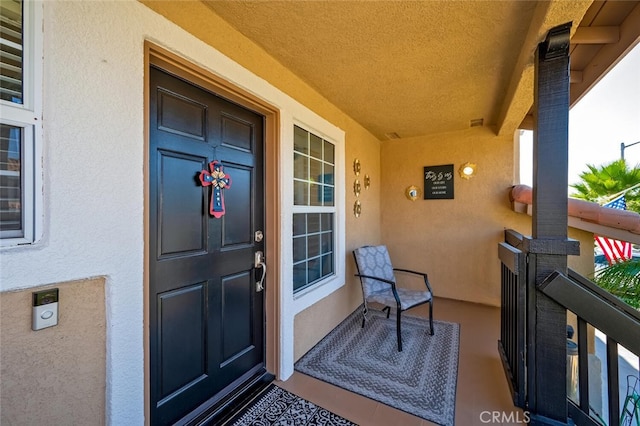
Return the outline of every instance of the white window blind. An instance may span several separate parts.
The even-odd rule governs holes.
[[[23,237],[23,195],[23,187],[21,175],[22,163],[21,159],[22,155],[22,139],[23,129],[19,127],[2,124],[0,124],[0,231],[4,237]]]
[[[33,1],[11,0],[0,0],[0,104],[2,111],[0,118],[0,247],[12,247],[36,242],[42,235],[42,105],[42,3]]]
[[[23,104],[24,95],[23,78],[23,64],[24,60],[23,47],[23,6],[21,1],[11,0],[2,0],[0,3],[0,99],[10,102],[19,104]]]

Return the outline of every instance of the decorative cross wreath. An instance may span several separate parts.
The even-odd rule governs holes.
[[[210,171],[204,170],[201,171],[199,177],[202,186],[212,186],[212,190],[210,206],[210,213],[213,217],[218,218],[222,217],[225,213],[224,195],[222,190],[230,187],[231,183],[231,177],[223,171],[223,166],[219,161],[215,160],[209,163],[209,167]]]

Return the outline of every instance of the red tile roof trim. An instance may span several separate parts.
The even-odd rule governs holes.
[[[568,215],[586,221],[598,224],[604,226],[619,229],[636,234],[640,234],[640,214],[634,212],[603,207],[594,202],[570,198],[568,198]],[[532,204],[532,188],[526,185],[514,185],[510,192],[510,201],[530,205]]]

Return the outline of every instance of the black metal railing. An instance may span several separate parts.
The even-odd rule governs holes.
[[[498,348],[511,391],[514,405],[524,408],[525,404],[525,361],[526,287],[526,258],[523,252],[508,242],[499,243],[498,253],[501,263],[501,326],[500,339],[498,343]],[[505,240],[517,244],[522,241],[521,236],[513,231],[506,231]]]
[[[617,425],[621,424],[621,402],[624,403],[625,394],[620,394],[618,344],[622,346],[637,357],[640,356],[640,312],[625,303],[574,271],[570,270],[567,276],[558,272],[551,274],[540,287],[540,290],[575,314],[577,318],[577,338],[578,360],[577,395],[571,395],[574,399],[568,397],[568,415],[578,424],[602,425],[600,424]],[[589,327],[596,329],[605,336],[606,370],[606,406],[608,414],[605,416],[601,410],[594,409],[592,401],[603,395],[590,395]],[[640,365],[635,365],[632,374],[637,375],[637,369]],[[627,385],[623,383],[623,390]],[[596,369],[595,373],[600,374]]]
[[[621,424],[621,406],[626,395],[620,392],[618,344],[636,356],[640,356],[640,312],[604,290],[588,279],[569,269],[567,274],[557,271],[549,275],[540,285],[536,286],[529,270],[529,262],[535,262],[536,256],[523,248],[524,236],[508,229],[505,233],[505,242],[499,244],[498,252],[501,263],[501,331],[498,347],[515,406],[534,411],[542,401],[532,401],[537,371],[531,355],[532,345],[541,344],[532,336],[536,313],[535,299],[541,292],[575,315],[577,332],[574,343],[567,342],[567,348],[575,350],[577,345],[577,377],[572,376],[576,369],[569,368],[567,379],[567,415],[577,425],[606,425],[617,426]],[[601,377],[590,377],[590,362],[594,364],[594,346],[596,329],[605,336],[604,340],[605,350],[606,392],[600,390],[600,395],[590,395],[590,382],[597,382]],[[573,366],[576,354],[568,352],[566,357]],[[603,408],[592,402],[606,398]],[[601,376],[601,369],[593,368],[591,374]],[[636,376],[640,365],[636,365],[632,370]]]

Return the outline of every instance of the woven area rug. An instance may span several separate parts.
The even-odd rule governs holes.
[[[253,425],[267,426],[274,425],[287,425],[298,426],[325,425],[330,426],[334,425],[357,426],[353,423],[329,411],[272,384],[253,401],[239,414],[227,424],[236,426]]]
[[[428,334],[428,320],[402,314],[403,352],[397,352],[396,321],[394,314],[387,320],[385,314],[379,311],[370,310],[365,328],[361,328],[362,313],[360,307],[294,364],[295,370],[438,424],[454,425],[459,342],[459,324],[434,320],[434,336]]]

